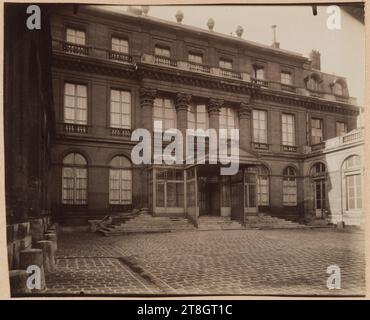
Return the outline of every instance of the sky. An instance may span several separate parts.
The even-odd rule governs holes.
[[[280,48],[300,53],[307,57],[313,48],[321,52],[321,71],[346,77],[350,95],[356,98],[359,105],[363,106],[364,97],[365,69],[365,26],[341,9],[341,30],[330,30],[325,23],[330,15],[326,12],[327,6],[318,6],[318,14],[314,17],[311,6],[275,6],[263,6],[217,5],[180,6],[174,5],[172,6],[151,6],[148,15],[175,22],[175,14],[180,9],[184,14],[183,24],[208,29],[206,25],[208,19],[212,17],[215,22],[214,31],[230,35],[235,35],[236,26],[241,25],[244,29],[243,38],[263,44],[271,45],[273,41],[272,25],[277,25],[277,40],[280,44]],[[122,7],[118,10],[126,10],[126,7]]]

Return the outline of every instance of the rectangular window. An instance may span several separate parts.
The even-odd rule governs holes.
[[[188,56],[188,60],[189,62],[193,62],[198,64],[202,64],[203,62],[203,56],[201,54],[189,53]]]
[[[347,132],[347,123],[343,122],[336,122],[336,136],[340,136],[346,134]]]
[[[267,113],[266,111],[258,110],[253,110],[253,141],[257,143],[267,143]]]
[[[191,129],[200,129],[207,130],[209,126],[209,119],[207,110],[206,105],[202,104],[198,104],[200,105],[192,105],[188,114],[188,128]]]
[[[292,77],[291,73],[287,72],[281,72],[281,83],[283,84],[292,85]]]
[[[110,95],[110,128],[116,128],[131,129],[131,93],[128,91],[121,91],[112,89]]]
[[[263,67],[255,66],[254,69],[254,77],[255,79],[264,80],[265,78],[265,71]]]
[[[65,83],[64,92],[64,122],[67,123],[87,125],[87,89],[86,85],[75,84],[71,83]]]
[[[184,207],[184,170],[168,169],[157,169],[156,178],[157,182],[156,193],[156,207]]]
[[[132,174],[131,170],[123,169],[110,169],[109,174],[110,172],[109,187],[109,204],[119,204],[121,205],[126,204],[131,204],[132,200]]]
[[[315,144],[319,143],[323,141],[323,123],[322,119],[312,118],[311,121],[311,144]]]
[[[269,204],[269,180],[268,176],[259,176],[258,179],[258,188],[257,192],[258,200],[258,205],[263,206],[268,206]]]
[[[232,61],[223,59],[220,59],[219,62],[219,67],[225,69],[232,69],[233,65],[232,67]]]
[[[154,101],[153,116],[153,120],[156,121],[162,121],[162,126],[163,130],[171,129],[172,128],[176,128],[176,111],[173,100],[164,98],[156,98]]]
[[[87,203],[87,169],[83,168],[73,167],[63,167],[63,198],[62,200],[63,204],[69,204],[82,205]]]
[[[295,119],[294,115],[286,114],[282,114],[282,145],[291,146],[295,146]]]
[[[361,188],[362,190],[361,181],[361,175],[359,174],[356,174],[352,175],[347,175],[346,178],[346,182],[347,204],[347,210],[350,210],[361,209],[362,207]]]
[[[67,42],[76,44],[81,45],[85,45],[86,43],[85,31],[76,29],[68,28],[67,27],[66,34],[66,40]]]
[[[296,206],[297,204],[297,187],[295,178],[285,178],[283,181],[283,205],[286,206]]]
[[[236,111],[232,108],[228,107],[222,107],[220,112],[219,123],[219,128],[222,129],[227,129],[227,133],[228,137],[231,137],[231,129],[237,129],[238,127],[238,119]]]
[[[155,46],[155,54],[156,56],[160,56],[170,58],[170,49],[165,47],[157,46]]]
[[[112,37],[112,51],[128,54],[129,52],[129,44],[127,40],[118,38],[116,37]]]

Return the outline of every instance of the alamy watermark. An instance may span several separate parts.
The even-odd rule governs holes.
[[[132,149],[131,156],[132,162],[137,165],[146,164],[164,164],[168,165],[179,164],[214,164],[221,163],[221,175],[235,175],[239,170],[239,129],[221,129],[217,130],[211,128],[206,130],[200,129],[186,129],[185,142],[186,149],[184,146],[184,137],[180,130],[173,128],[163,131],[162,121],[154,121],[153,158],[152,157],[152,137],[150,131],[146,129],[140,128],[133,131],[131,136],[131,140],[139,143]],[[206,137],[208,140],[208,153],[206,153]],[[169,142],[164,149],[163,142]],[[195,145],[196,147],[196,157],[195,154]]]

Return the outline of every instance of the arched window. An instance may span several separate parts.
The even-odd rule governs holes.
[[[297,187],[296,170],[292,167],[286,167],[283,172],[283,205],[286,206],[296,206],[297,204]]]
[[[321,162],[318,162],[312,166],[311,171],[311,176],[315,177],[318,176],[324,176],[326,173],[326,168],[325,164]]]
[[[352,155],[345,160],[342,167],[342,171],[344,178],[346,201],[345,207],[347,211],[351,210],[355,210],[362,209],[362,190],[361,167],[361,158],[357,155]]]
[[[87,203],[87,161],[81,154],[77,153],[70,153],[63,159],[62,178],[62,203],[65,204],[79,205],[83,205]]]
[[[258,198],[258,205],[261,206],[268,206],[269,204],[269,173],[268,169],[264,166],[259,167],[258,176],[258,182],[257,180],[258,186],[257,192]]]
[[[344,94],[343,85],[341,83],[337,82],[336,82],[333,87],[333,92],[336,96],[337,95],[343,96]]]
[[[112,159],[110,163],[109,178],[109,203],[117,205],[126,205],[132,203],[132,170],[130,161],[125,157],[121,156],[117,156]]]

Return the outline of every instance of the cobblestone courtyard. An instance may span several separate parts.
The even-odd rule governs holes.
[[[105,294],[124,295],[197,295],[220,295],[224,294],[251,295],[363,295],[365,288],[365,264],[363,238],[364,234],[358,231],[347,232],[332,230],[240,230],[236,231],[205,231],[152,234],[136,234],[113,237],[103,237],[97,234],[60,234],[56,271],[46,277],[48,289],[45,294],[70,295],[74,294],[97,295]],[[326,270],[329,265],[338,265],[341,270],[341,290],[327,290],[326,285],[327,277]]]

